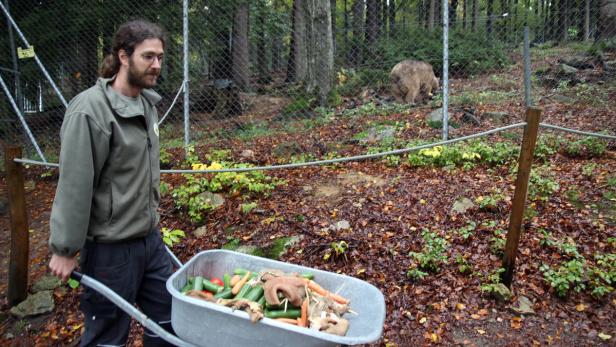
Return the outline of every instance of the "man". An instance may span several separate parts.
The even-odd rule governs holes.
[[[158,25],[137,19],[120,26],[114,37],[111,55],[106,58],[96,85],[76,96],[69,104],[61,130],[60,176],[51,215],[49,244],[53,254],[49,266],[53,274],[66,281],[77,265],[77,252],[82,271],[105,284],[132,304],[136,302],[148,317],[171,332],[170,315],[171,298],[164,285],[172,272],[171,260],[164,247],[158,227],[159,217],[157,210],[159,199],[159,146],[156,104],[161,97],[149,88],[155,86],[160,73],[166,36]],[[86,288],[81,298],[81,308],[85,317],[85,331],[81,341],[81,346],[123,346],[127,340],[131,318],[98,293]],[[146,330],[143,341],[145,346],[167,345],[165,341]]]

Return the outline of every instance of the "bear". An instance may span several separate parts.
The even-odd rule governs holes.
[[[423,101],[432,97],[432,93],[438,89],[439,83],[430,64],[425,62],[408,59],[400,62],[394,66],[390,74],[391,91],[397,103],[417,103]]]

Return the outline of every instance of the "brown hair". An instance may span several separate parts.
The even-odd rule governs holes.
[[[143,20],[139,19],[130,21],[121,25],[115,33],[112,44],[112,53],[107,55],[103,61],[100,72],[100,76],[104,78],[109,78],[118,73],[120,67],[119,52],[122,48],[130,57],[132,55],[136,46],[140,43],[147,39],[160,39],[164,48],[166,40],[166,35],[163,29],[159,25]]]

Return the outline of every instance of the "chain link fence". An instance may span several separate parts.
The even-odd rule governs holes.
[[[183,147],[186,129],[192,145],[205,150],[229,150],[238,157],[246,149],[264,161],[271,155],[284,162],[357,154],[366,151],[364,140],[375,126],[408,124],[409,113],[428,112],[442,104],[443,38],[443,3],[435,0],[357,0],[331,1],[323,0],[191,1],[187,2],[189,27],[183,28],[183,3],[168,1],[68,1],[0,0],[67,101],[94,83],[103,57],[110,51],[111,37],[120,24],[132,18],[143,18],[162,24],[169,36],[160,82],[156,89],[163,97],[160,108],[162,151]],[[602,39],[603,48],[615,46],[615,4],[613,0],[460,1],[450,0],[448,10],[450,106],[453,111],[473,115],[473,107],[492,103],[494,110],[503,102],[524,103],[524,91],[521,47],[524,26],[528,26],[533,47],[533,61],[540,61],[557,43],[576,42],[585,50],[598,46],[591,43]],[[59,132],[65,107],[41,68],[26,50],[27,46],[17,30],[8,20],[0,31],[0,75],[9,88],[0,99],[0,133],[4,141],[25,144],[29,158],[39,157],[9,99],[14,100],[47,160],[56,163],[59,150]],[[414,104],[392,91],[390,73],[395,65],[407,58],[430,63],[439,82],[439,88],[427,88],[428,82],[421,81]],[[571,72],[551,71],[551,65],[534,64],[533,94],[540,94],[539,87],[556,88],[572,81]],[[609,71],[605,61],[598,52],[595,58],[577,62],[577,70],[585,63]],[[186,84],[189,92],[188,127],[185,123],[184,98],[176,96]],[[185,37],[189,42],[187,85],[185,79],[183,45]],[[385,122],[380,116],[400,113]],[[325,125],[338,130],[332,132],[321,131]],[[391,146],[398,147],[406,145],[400,141]]]

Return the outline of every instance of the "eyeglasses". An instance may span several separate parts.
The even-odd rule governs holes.
[[[141,58],[145,61],[150,64],[154,63],[155,60],[158,60],[159,63],[162,63],[163,59],[163,55],[158,55],[147,53],[141,55]]]

